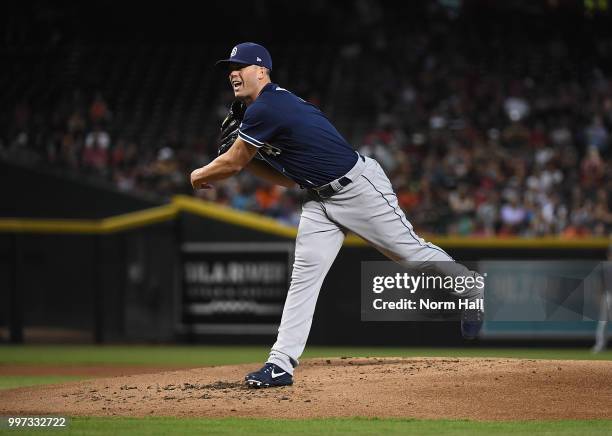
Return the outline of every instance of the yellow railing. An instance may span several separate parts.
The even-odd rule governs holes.
[[[0,232],[23,233],[62,233],[85,234],[103,234],[116,232],[145,226],[173,219],[179,210],[172,204],[162,206],[144,210],[96,220],[56,219],[7,218],[0,218]]]
[[[0,232],[17,233],[61,233],[84,234],[107,234],[150,225],[174,219],[180,211],[275,235],[294,239],[297,234],[297,228],[254,213],[235,210],[215,203],[202,201],[185,195],[174,196],[171,204],[97,220],[51,219],[12,218],[0,218]],[[591,238],[569,239],[559,237],[517,238],[432,236],[426,240],[445,248],[514,248],[518,249],[535,248],[561,248],[604,249],[612,244],[612,238]],[[348,246],[363,246],[367,243],[356,235],[349,235],[344,242]]]

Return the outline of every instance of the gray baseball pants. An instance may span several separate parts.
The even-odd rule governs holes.
[[[311,326],[317,300],[323,281],[339,251],[348,229],[360,236],[392,260],[399,262],[424,262],[433,262],[439,267],[443,265],[445,275],[467,276],[476,274],[457,262],[441,249],[417,236],[400,207],[390,181],[376,160],[360,157],[355,165],[345,176],[353,181],[329,198],[304,202],[297,237],[291,283],[285,303],[276,341],[272,348],[268,361],[277,365],[291,374],[305,348]],[[462,298],[475,299],[481,297],[478,290],[469,290],[461,294]]]

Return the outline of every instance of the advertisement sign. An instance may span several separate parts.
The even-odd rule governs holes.
[[[290,282],[290,277],[294,248],[293,243],[278,242],[270,243],[225,243],[185,243],[182,247],[182,299],[179,331],[200,334],[217,334],[240,335],[275,334],[279,324],[285,299]]]

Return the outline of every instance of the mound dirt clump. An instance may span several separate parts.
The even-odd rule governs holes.
[[[113,377],[50,386],[28,387],[2,391],[0,398],[0,415],[55,414],[73,416],[138,416],[313,418],[359,416],[372,417],[457,418],[480,420],[579,419],[612,418],[612,362],[465,358],[331,358],[305,360],[296,372],[294,386],[256,390],[244,387],[243,376],[259,365],[235,365]]]

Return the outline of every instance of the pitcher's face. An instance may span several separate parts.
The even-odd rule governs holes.
[[[229,75],[228,77],[236,98],[243,100],[250,100],[254,99],[259,91],[259,83],[261,79],[262,71],[262,67],[254,65],[249,65],[234,63],[229,63]]]

